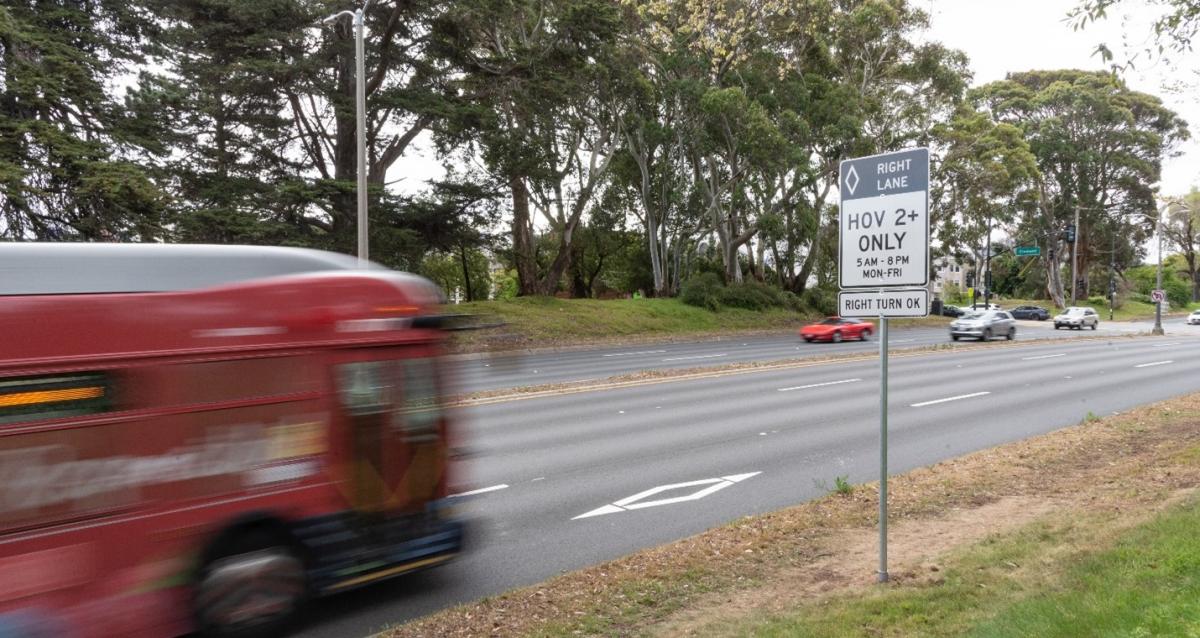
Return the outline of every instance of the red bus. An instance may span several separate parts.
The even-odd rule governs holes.
[[[194,632],[222,636],[255,636],[279,632],[307,597],[341,591],[447,561],[461,551],[464,525],[447,508],[452,419],[439,405],[443,380],[438,361],[443,335],[435,312],[441,294],[425,279],[376,267],[359,270],[353,258],[302,249],[168,245],[10,244],[0,247],[0,609],[0,636],[173,636]]]

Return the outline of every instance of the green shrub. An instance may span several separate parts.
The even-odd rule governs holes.
[[[834,491],[838,494],[844,496],[850,496],[854,491],[854,487],[848,480],[848,476],[837,476],[835,479],[835,486]]]
[[[759,311],[782,306],[783,302],[779,290],[756,281],[749,281],[741,284],[727,287],[720,291],[719,299],[722,305],[750,310]]]
[[[785,308],[794,312],[804,312],[804,307],[801,298],[794,293],[786,290],[779,293],[781,304]]]
[[[1168,280],[1164,279],[1164,288],[1170,305],[1179,308],[1186,308],[1191,302],[1191,287],[1187,282],[1175,277]]]
[[[715,311],[719,310],[721,293],[725,285],[718,274],[707,272],[692,277],[685,281],[681,286],[679,298],[683,303]]]
[[[837,295],[836,291],[825,290],[818,288],[811,288],[806,289],[801,299],[804,306],[817,312],[823,315],[830,316],[837,314]]]
[[[515,270],[505,271],[495,275],[494,286],[495,299],[502,300],[510,300],[516,298],[519,291],[519,283],[517,271]]]

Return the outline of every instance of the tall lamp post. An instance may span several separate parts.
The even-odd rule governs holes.
[[[1072,261],[1071,265],[1072,283],[1071,306],[1075,306],[1077,298],[1078,276],[1076,269],[1077,265],[1078,239],[1080,232],[1079,222],[1080,212],[1080,206],[1077,202],[1075,207],[1074,228],[1074,235],[1072,239]]]
[[[1163,215],[1170,206],[1174,205],[1179,207],[1191,214],[1193,212],[1190,206],[1177,200],[1164,199],[1162,207],[1158,209],[1158,215],[1156,221],[1156,230],[1158,250],[1158,260],[1156,278],[1156,290],[1162,290],[1162,262],[1163,240],[1161,228],[1162,219]],[[1161,310],[1163,301],[1156,302],[1155,325],[1151,334],[1158,335],[1164,335],[1161,320]]]
[[[1162,290],[1162,248],[1163,244],[1161,227],[1162,217],[1167,204],[1166,204],[1158,210],[1156,221],[1157,249],[1158,256],[1157,261],[1156,290]],[[1152,334],[1160,336],[1164,334],[1161,319],[1162,300],[1156,302],[1155,307],[1155,324],[1152,330]]]
[[[357,254],[360,268],[367,268],[369,257],[367,195],[367,186],[365,104],[364,15],[372,0],[367,0],[362,7],[354,11],[345,10],[326,18],[322,23],[329,24],[335,22],[344,16],[349,16],[352,20],[355,32],[356,130],[357,154]]]

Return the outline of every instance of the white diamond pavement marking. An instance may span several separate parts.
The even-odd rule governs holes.
[[[761,472],[746,473],[658,486],[608,504],[572,518],[574,520],[638,509],[653,507],[697,500],[701,499],[725,488],[760,474]],[[700,487],[701,489],[686,495],[647,501],[642,500],[657,494],[671,490],[687,488],[690,487]]]

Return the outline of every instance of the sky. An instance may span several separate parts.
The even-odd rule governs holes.
[[[1106,64],[1094,51],[1099,43],[1107,43],[1119,59],[1127,52],[1135,52],[1147,43],[1153,15],[1143,0],[1128,0],[1102,22],[1092,24],[1082,31],[1075,31],[1065,19],[1078,0],[915,0],[932,17],[929,38],[963,51],[969,56],[974,86],[1003,79],[1008,72],[1041,69],[1071,68],[1089,70],[1106,70]],[[1138,64],[1123,77],[1132,89],[1158,96],[1188,122],[1193,138],[1177,147],[1180,156],[1164,160],[1160,191],[1164,195],[1182,195],[1192,186],[1200,187],[1200,140],[1200,101],[1183,93],[1164,90],[1173,82],[1190,76],[1195,89],[1200,80],[1190,69],[1200,69],[1199,54],[1181,71],[1172,70],[1166,63]]]

